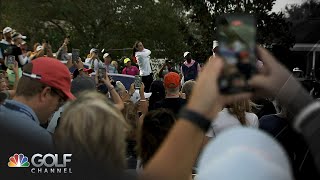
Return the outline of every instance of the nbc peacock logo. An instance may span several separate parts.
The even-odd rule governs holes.
[[[28,161],[28,157],[24,156],[25,155],[20,153],[20,154],[15,153],[14,155],[9,158],[8,167],[29,167],[30,163]]]

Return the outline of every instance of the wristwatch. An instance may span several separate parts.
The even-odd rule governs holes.
[[[199,113],[188,109],[186,108],[184,108],[180,111],[179,116],[180,118],[184,120],[187,120],[191,122],[198,127],[205,133],[207,132],[211,125],[211,121],[212,120],[208,119]]]

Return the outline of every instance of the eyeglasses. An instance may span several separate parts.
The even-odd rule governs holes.
[[[59,96],[59,102],[58,100],[59,104],[59,108],[60,107],[65,103],[66,99],[65,95],[63,95],[63,94],[59,92],[60,91],[54,88],[51,88],[52,92],[53,92]]]

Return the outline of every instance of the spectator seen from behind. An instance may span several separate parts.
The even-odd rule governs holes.
[[[181,98],[180,95],[179,91],[180,91],[180,75],[174,72],[171,72],[164,76],[164,85],[166,94],[165,99],[162,100],[155,103],[154,108],[155,109],[161,108],[165,108],[170,110],[176,115],[178,114],[181,108],[185,105],[187,101],[186,100]]]

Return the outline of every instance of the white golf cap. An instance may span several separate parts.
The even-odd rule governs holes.
[[[105,58],[109,56],[110,54],[109,53],[105,53],[103,56],[103,58]]]
[[[43,46],[37,46],[36,51],[39,51],[43,49]]]
[[[5,34],[11,32],[12,32],[12,28],[10,27],[5,27],[3,30],[3,34]]]
[[[98,52],[98,49],[94,48],[93,47],[90,51],[90,55],[92,52]]]
[[[13,34],[12,37],[13,40],[21,38],[21,39],[25,39],[28,37],[21,35],[21,34],[16,32],[16,33]]]
[[[189,54],[191,53],[189,52],[184,52],[184,56],[183,54],[184,58]]]

